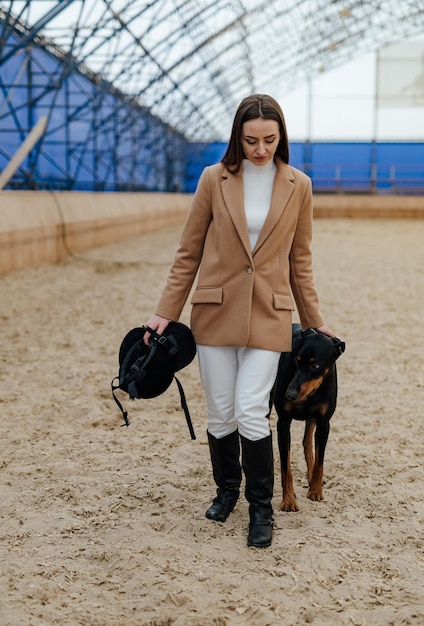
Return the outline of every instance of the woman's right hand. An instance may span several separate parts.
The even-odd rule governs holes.
[[[149,321],[144,324],[145,327],[149,327],[160,335],[164,332],[170,321],[167,319],[155,314]],[[145,344],[149,346],[150,340],[150,333],[145,332],[143,339]]]

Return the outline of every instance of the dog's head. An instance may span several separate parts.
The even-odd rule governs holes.
[[[313,329],[309,329],[301,332],[299,340],[294,349],[295,374],[286,391],[286,398],[295,404],[301,404],[307,401],[319,388],[324,380],[334,368],[335,362],[345,350],[345,343],[337,338],[332,338],[327,335],[318,332]]]

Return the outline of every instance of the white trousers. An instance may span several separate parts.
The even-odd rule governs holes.
[[[268,415],[270,394],[277,374],[280,353],[272,351],[246,347],[230,347],[197,345],[197,351],[201,381],[205,392],[208,412],[208,422],[207,426],[209,433],[218,439],[230,434],[237,429],[242,436],[252,441],[258,440],[268,436],[270,432]]]

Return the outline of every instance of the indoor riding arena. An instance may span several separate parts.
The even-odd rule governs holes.
[[[421,626],[424,622],[424,469],[424,360],[421,327],[424,316],[424,3],[420,1],[320,2],[160,0],[24,1],[0,1],[0,192],[1,446],[0,469],[1,517],[0,626]],[[204,518],[215,490],[208,448],[206,404],[196,358],[179,373],[196,436],[191,438],[176,382],[157,398],[131,400],[122,389],[115,392],[130,420],[127,428],[112,395],[111,382],[119,373],[119,347],[128,330],[143,325],[155,312],[201,172],[224,156],[232,119],[240,100],[251,93],[269,93],[282,104],[290,142],[290,164],[310,175],[314,194],[313,251],[314,277],[325,321],[347,345],[337,364],[339,390],[325,457],[323,502],[309,500],[300,421],[292,424],[291,462],[299,512],[280,511],[282,496],[275,410],[270,413],[275,468],[273,544],[267,549],[247,547],[248,508],[243,494],[225,524]],[[190,298],[179,321],[190,325]]]

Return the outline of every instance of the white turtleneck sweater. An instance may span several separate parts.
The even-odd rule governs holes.
[[[243,167],[243,176],[244,204],[251,249],[253,250],[258,238],[269,210],[271,199],[274,179],[276,171],[276,165],[273,160],[262,166],[257,166],[245,158],[242,163]]]

